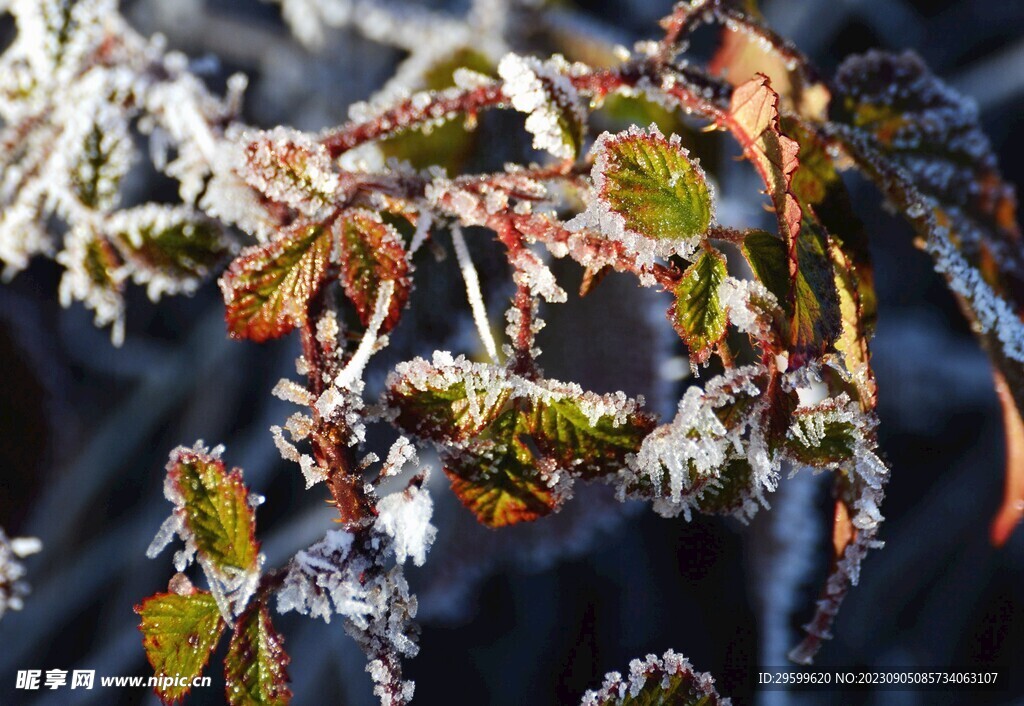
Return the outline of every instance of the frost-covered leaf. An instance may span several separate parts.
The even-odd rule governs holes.
[[[98,110],[94,120],[90,122],[83,136],[76,133],[80,143],[72,153],[74,158],[69,170],[72,189],[80,201],[87,207],[101,211],[107,210],[116,204],[120,182],[130,166],[133,149],[126,121],[112,106]]]
[[[389,401],[399,411],[395,420],[398,426],[418,436],[443,443],[460,442],[480,433],[496,419],[512,393],[511,387],[503,375],[491,375],[489,370],[481,366],[435,367],[415,361],[399,370],[389,383]]]
[[[580,706],[722,706],[729,701],[720,697],[715,688],[713,677],[708,673],[694,671],[688,659],[669,649],[661,658],[649,654],[644,660],[635,659],[630,662],[628,677],[623,677],[619,672],[611,672],[606,675],[603,685],[599,690],[585,692]]]
[[[499,62],[498,73],[504,82],[503,91],[515,109],[528,115],[525,126],[528,131],[534,135],[533,146],[563,159],[574,159],[582,147],[586,114],[582,106],[581,99],[568,76],[571,67],[559,54],[544,62],[535,58],[508,54]]]
[[[573,475],[588,479],[617,471],[625,465],[626,456],[639,450],[642,441],[654,427],[654,418],[640,411],[635,403],[622,394],[602,397],[590,394],[582,398],[570,393],[560,398],[548,399],[541,395],[523,408],[524,426],[543,456],[557,461],[560,467],[568,469]],[[548,382],[551,388],[557,389],[557,384]]]
[[[213,596],[209,592],[195,590],[185,595],[170,593],[157,594],[144,600],[135,610],[141,617],[139,628],[143,636],[143,645],[148,660],[157,678],[169,678],[166,686],[161,680],[155,690],[164,703],[179,701],[189,692],[192,678],[201,674],[224,629],[225,625]],[[186,685],[177,685],[175,677],[185,681]]]
[[[287,686],[288,678],[287,669],[290,659],[283,646],[283,639],[274,627],[266,604],[262,601],[252,604],[236,622],[225,659],[226,698],[231,706],[283,706],[291,701],[291,693]]]
[[[392,226],[383,222],[378,214],[368,211],[357,209],[346,213],[337,225],[340,243],[341,282],[347,296],[354,306],[364,326],[369,324],[382,283],[389,280],[395,283],[387,315],[380,329],[380,333],[387,333],[396,325],[409,296],[411,284],[409,277],[405,250],[400,236]]]
[[[594,146],[595,162],[594,175],[597,197],[605,209],[622,223],[627,231],[657,240],[678,240],[695,238],[703,234],[711,223],[713,209],[710,192],[703,171],[682,146],[677,134],[667,139],[653,126],[647,131],[633,128],[617,135],[601,134]]]
[[[654,425],[654,419],[641,410],[640,403],[620,393],[599,396],[573,385],[549,380],[531,381],[495,365],[477,364],[438,351],[431,362],[419,358],[399,365],[388,381],[387,401],[396,411],[395,422],[404,432],[439,443],[447,472],[457,493],[483,523],[495,526],[535,518],[556,508],[561,496],[553,487],[576,477],[590,480],[624,469],[628,455],[636,452]]]
[[[334,171],[326,148],[315,140],[297,131],[282,127],[250,136],[245,155],[248,169],[243,173],[249,184],[272,200],[284,203],[308,216],[313,216],[321,209],[333,203],[341,184],[338,173]]]
[[[798,410],[794,416],[787,445],[787,452],[798,462],[809,466],[820,467],[835,466],[849,460],[853,455],[856,447],[855,428],[851,422],[831,415],[827,410]]]
[[[227,308],[226,316],[230,333],[234,338],[246,338],[260,342],[283,335],[305,321],[308,301],[314,296],[326,277],[332,245],[330,231],[318,224],[301,223],[289,229],[280,239],[265,244],[252,246],[242,251],[222,277],[220,283]]]
[[[758,365],[733,369],[708,381],[704,389],[694,386],[688,388],[679,404],[676,417],[670,422],[658,426],[644,439],[638,452],[630,457],[628,469],[618,475],[616,482],[620,495],[653,501],[654,510],[667,517],[682,514],[689,518],[692,511],[731,512],[741,519],[748,519],[758,507],[756,500],[776,486],[780,458],[765,430],[774,403],[770,395],[772,388],[767,370]],[[753,473],[745,476],[741,460]],[[725,494],[718,503],[714,496],[719,493]],[[744,488],[737,487],[749,479]]]
[[[140,207],[118,211],[107,221],[106,230],[121,254],[132,267],[133,280],[147,286],[152,299],[164,292],[192,291],[202,279],[223,261],[231,250],[220,225],[187,207],[167,207],[157,204],[149,204]]]
[[[57,254],[56,259],[65,269],[59,287],[59,295],[62,306],[68,306],[74,301],[82,301],[88,309],[94,310],[94,323],[98,326],[113,325],[111,335],[115,345],[120,345],[124,336],[124,301],[122,293],[126,274],[120,257],[109,241],[87,230],[75,228],[65,237],[64,250]]]
[[[725,258],[714,249],[705,249],[696,261],[688,267],[675,291],[675,301],[670,311],[670,317],[675,328],[689,349],[693,363],[700,364],[707,360],[715,348],[726,335],[727,315],[719,296],[719,287],[727,275]]]
[[[954,293],[964,300],[999,369],[1010,383],[1018,408],[1024,408],[1024,326],[1020,317],[1024,307],[1024,259],[1014,189],[1002,179],[994,152],[982,131],[975,106],[930,73],[921,60],[911,52],[895,55],[875,51],[849,58],[837,71],[833,119],[842,124],[835,129],[861,167],[911,221]]]
[[[199,553],[207,558],[216,568],[250,571],[256,568],[258,547],[255,537],[255,513],[249,502],[248,490],[244,484],[240,470],[226,471],[223,461],[212,456],[181,449],[173,458],[167,477],[182,500],[183,522],[192,535]]]

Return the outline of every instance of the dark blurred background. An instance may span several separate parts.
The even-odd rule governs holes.
[[[148,561],[143,551],[169,509],[161,491],[167,452],[199,438],[227,445],[226,460],[245,469],[247,483],[267,497],[257,524],[269,565],[278,565],[333,526],[321,487],[305,493],[297,467],[279,458],[267,429],[293,411],[268,393],[279,377],[293,375],[296,340],[259,346],[226,340],[219,293],[212,283],[194,296],[150,304],[138,290],[129,297],[127,341],[116,350],[80,306],[62,310],[55,299],[60,270],[41,259],[0,290],[0,470],[0,524],[11,534],[40,536],[45,552],[26,561],[34,590],[22,612],[8,614],[0,625],[0,704],[25,704],[27,692],[12,692],[15,669],[88,668],[103,674],[148,674],[131,606],[164,586],[172,572],[169,554]],[[789,479],[750,525],[710,518],[664,520],[643,506],[617,504],[605,488],[584,488],[558,517],[494,533],[478,527],[453,498],[436,466],[432,487],[440,535],[425,568],[410,570],[410,585],[421,597],[422,655],[407,663],[419,704],[567,704],[636,657],[673,648],[715,675],[721,692],[740,704],[1024,704],[1024,692],[757,693],[753,674],[761,665],[783,665],[824,579],[829,503],[827,476]],[[927,256],[914,249],[909,229],[883,209],[872,188],[853,178],[850,187],[871,239],[881,306],[873,349],[880,390],[881,446],[892,466],[882,533],[887,548],[871,554],[818,662],[839,667],[994,665],[1019,670],[1024,649],[1024,530],[998,551],[988,545],[987,528],[1001,497],[1003,441],[989,367]],[[947,81],[977,101],[1008,181],[1024,185],[1024,2],[958,0],[775,0],[761,3],[772,26],[796,41],[829,74],[845,55],[871,48],[914,49]],[[166,33],[171,46],[188,52],[216,89],[234,69],[251,76],[246,119],[257,125],[290,124],[314,130],[342,121],[349,102],[365,99],[390,76],[403,54],[344,30],[331,30],[323,50],[312,54],[291,39],[276,7],[246,0],[137,0],[123,9],[141,31]],[[682,385],[660,360],[682,354],[665,335],[664,301],[639,293],[631,281],[612,276],[587,299],[547,310],[541,362],[549,374],[598,390],[646,394],[654,407],[671,415]],[[291,654],[295,704],[373,704],[364,658],[340,626],[290,615],[277,619]],[[450,259],[423,277],[385,364],[440,348],[472,350],[474,341],[462,290]],[[607,0],[572,8],[615,42],[654,36],[668,0]],[[752,177],[722,154],[717,165],[723,221],[763,220]],[[157,703],[143,690],[36,692],[31,703]],[[525,145],[520,131],[496,124],[482,147],[494,157]],[[503,274],[499,253],[477,237],[473,252],[483,273]],[[486,291],[493,319],[501,315],[509,289],[498,283]],[[192,704],[221,703],[218,669],[213,669],[215,688],[194,692]],[[570,293],[580,280],[575,266],[556,270]],[[173,198],[173,185],[157,180],[146,186],[158,198]],[[464,2],[426,4],[461,13]],[[386,429],[370,443],[387,443]]]

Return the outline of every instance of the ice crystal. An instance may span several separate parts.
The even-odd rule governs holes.
[[[413,483],[404,491],[393,493],[381,499],[377,505],[378,516],[375,522],[375,527],[378,531],[391,537],[397,562],[402,565],[408,557],[419,567],[425,562],[426,554],[436,535],[437,531],[430,521],[433,510],[433,503],[427,489]]]
[[[544,150],[562,159],[574,158],[580,138],[578,134],[585,117],[577,91],[567,77],[572,67],[559,54],[545,62],[529,57],[508,54],[499,63],[498,72],[504,82],[503,91],[515,109],[528,115],[524,126],[534,136],[533,145],[536,149]]]
[[[0,527],[0,620],[8,610],[16,611],[22,609],[24,598],[29,594],[30,590],[28,583],[24,580],[26,569],[20,560],[42,550],[42,544],[38,539],[25,537],[9,538]]]

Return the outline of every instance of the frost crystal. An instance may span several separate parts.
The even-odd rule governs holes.
[[[23,580],[26,573],[25,567],[19,560],[41,551],[43,545],[37,538],[8,538],[4,531],[0,528],[0,620],[8,610],[18,611],[23,607],[23,601],[30,591],[28,584]]]
[[[762,393],[757,380],[766,372],[760,366],[747,366],[732,370],[709,381],[704,390],[696,386],[687,389],[673,421],[658,427],[646,437],[639,451],[630,460],[630,467],[622,472],[617,480],[620,496],[648,497],[654,500],[654,510],[670,517],[682,512],[688,520],[706,493],[714,495],[721,484],[719,476],[729,460],[744,460],[753,470],[752,482],[743,492],[745,498],[736,511],[738,517],[746,519],[755,512],[763,491],[774,489],[778,474],[779,457],[769,452],[760,435],[764,406],[756,401]],[[743,413],[728,426],[718,416],[718,409],[734,404]]]
[[[545,63],[534,58],[508,54],[499,62],[498,73],[504,81],[503,91],[515,109],[528,115],[525,126],[534,137],[533,148],[546,151],[563,160],[575,157],[577,139],[573,133],[579,130],[586,117],[578,94],[568,77],[571,67],[562,56],[556,55]]]
[[[381,499],[377,505],[378,516],[375,522],[376,530],[391,537],[397,562],[402,565],[408,557],[418,566],[422,566],[426,558],[426,554],[438,531],[430,522],[433,509],[433,503],[426,489],[412,484],[405,491],[393,493]]]
[[[606,706],[628,702],[647,703],[684,703],[677,698],[687,698],[686,703],[698,703],[710,706],[729,706],[730,701],[720,697],[714,687],[714,679],[709,673],[695,672],[688,659],[670,649],[660,659],[651,653],[644,659],[635,659],[630,662],[630,673],[625,679],[619,672],[611,672],[606,675],[601,689],[588,691],[583,696],[580,706]]]

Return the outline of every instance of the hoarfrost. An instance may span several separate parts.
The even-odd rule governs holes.
[[[42,550],[42,544],[38,539],[27,537],[8,538],[4,530],[0,527],[0,620],[8,610],[16,611],[22,609],[25,597],[30,593],[30,587],[24,579],[26,573],[26,569],[20,560]]]
[[[437,530],[430,522],[433,509],[433,503],[428,490],[416,484],[412,484],[404,491],[393,493],[381,499],[377,505],[378,516],[375,522],[376,530],[391,537],[397,562],[403,565],[408,557],[418,566],[422,566],[425,561],[427,552],[436,537]]]

